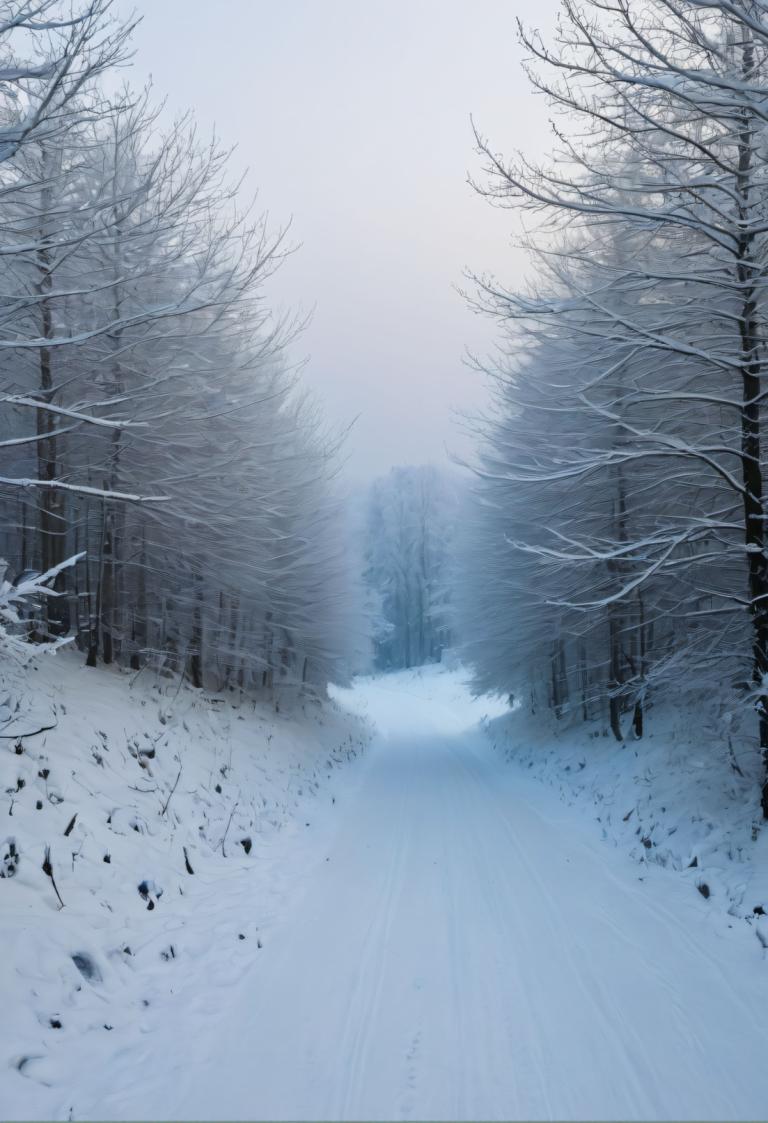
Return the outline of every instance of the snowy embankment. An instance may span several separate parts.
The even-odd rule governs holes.
[[[92,1087],[81,1103],[85,1118],[287,1120],[763,1119],[768,1096],[765,1043],[768,1032],[768,977],[763,951],[749,931],[659,866],[641,870],[604,842],[580,808],[563,806],[554,790],[509,766],[492,750],[476,723],[502,708],[492,699],[471,699],[460,672],[426,669],[358,680],[343,702],[372,720],[378,731],[359,765],[344,771],[337,789],[342,807],[310,882],[299,876],[291,890],[294,898],[256,964],[199,1037],[163,1038],[163,1064],[143,1064],[140,1079],[116,1092]]]
[[[100,1081],[118,1080],[114,1060],[125,1055],[139,1065],[152,1058],[157,1025],[170,1023],[190,1034],[223,1006],[267,941],[288,886],[282,866],[283,850],[305,868],[315,861],[312,826],[336,812],[330,779],[337,768],[356,756],[369,738],[365,724],[333,704],[308,704],[295,715],[276,714],[272,707],[208,695],[142,674],[86,669],[72,652],[41,658],[12,692],[21,708],[2,729],[0,772],[2,798],[0,916],[2,1018],[0,1022],[0,1103],[4,1118],[66,1117],[69,1108],[77,1118],[77,1097],[100,1071]]]
[[[5,941],[0,1100],[5,1118],[177,1120],[572,1119],[758,1119],[768,1103],[768,977],[764,950],[747,927],[660,865],[637,867],[601,837],[580,806],[565,806],[560,793],[494,753],[478,724],[505,709],[496,699],[471,699],[462,672],[435,668],[360,680],[336,698],[377,730],[361,759],[320,782],[368,727],[324,710],[320,729],[222,704],[214,708],[192,693],[171,696],[133,686],[135,713],[127,710],[125,676],[93,675],[55,659],[40,674],[59,668],[69,702],[45,748],[28,749],[33,800],[46,798],[39,755],[47,754],[48,790],[78,803],[78,820],[65,837],[72,811],[49,800],[42,812],[24,810],[15,822],[28,824],[17,877],[0,885],[12,908],[4,911]],[[126,745],[146,733],[158,738],[148,774]],[[59,909],[49,879],[38,869],[47,843],[65,908]],[[75,685],[99,681],[91,703]],[[28,785],[15,794],[13,822]],[[146,832],[116,816],[118,806]],[[32,830],[36,815],[51,828]]]
[[[762,910],[768,911],[768,833],[762,826],[759,798],[761,764],[759,751],[715,712],[722,707],[690,704],[654,708],[648,716],[646,735],[639,741],[630,737],[622,745],[598,722],[570,726],[547,715],[533,715],[521,707],[484,725],[494,748],[518,769],[556,789],[562,802],[575,806],[594,819],[599,835],[609,844],[623,850],[638,864],[664,867],[717,908],[752,925],[759,941],[768,948],[768,929]]]

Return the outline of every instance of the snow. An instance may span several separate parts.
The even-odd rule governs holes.
[[[61,791],[68,802],[42,812],[57,830],[41,831],[33,812],[14,807],[13,829],[22,846],[19,873],[0,887],[15,903],[3,909],[3,995],[9,995],[1,1038],[0,1099],[5,1117],[100,1119],[536,1119],[761,1118],[768,1102],[768,968],[753,925],[702,896],[681,871],[636,860],[618,845],[607,844],[584,802],[494,752],[492,738],[518,718],[497,701],[470,698],[460,670],[426,669],[359,680],[351,691],[338,691],[324,728],[180,697],[167,726],[157,726],[160,699],[150,689],[130,712],[129,738],[152,732],[174,739],[150,763],[164,799],[175,778],[173,750],[191,766],[170,802],[183,821],[165,831],[156,795],[122,803],[124,821],[139,811],[155,833],[114,835],[113,866],[99,866],[93,825],[118,794],[125,802],[124,777],[146,782],[122,734],[127,676],[101,676],[98,695],[78,697],[47,742],[49,790]],[[249,857],[237,846],[246,822],[233,822],[228,860],[215,849],[237,791],[213,800],[216,765],[204,774],[204,743],[226,764],[229,736],[237,737],[232,759],[240,794],[267,791],[274,821],[291,825],[259,834]],[[357,745],[362,738],[360,718],[378,727],[373,742],[327,778],[317,762],[332,741]],[[110,736],[109,767],[85,769],[94,727]],[[42,842],[50,843],[64,910],[38,872]],[[67,841],[63,837],[78,779],[92,790]],[[58,674],[72,699],[77,672],[59,654],[40,675]],[[26,758],[2,754],[32,776],[40,750],[32,739]],[[183,842],[193,845],[194,877],[183,873]],[[205,843],[193,834],[204,807],[209,817]],[[313,769],[322,781],[315,796],[307,791]],[[280,748],[272,754],[262,742],[269,731]],[[144,879],[153,911],[135,888]],[[72,874],[68,852],[83,847]],[[98,907],[109,890],[114,913]],[[101,975],[85,979],[91,959]],[[20,1072],[9,1061],[28,1056]]]
[[[747,721],[732,722],[719,694],[703,700],[694,687],[686,694],[648,707],[643,738],[635,741],[627,728],[627,741],[619,745],[603,721],[557,720],[550,711],[532,713],[523,706],[486,727],[493,747],[516,767],[553,788],[559,801],[578,808],[593,824],[597,835],[644,867],[661,866],[673,871],[688,893],[708,892],[711,908],[739,918],[755,929],[755,907],[768,908],[768,834],[760,832],[762,818],[759,803],[762,761]]]
[[[118,1117],[124,1085],[141,1086],[140,1072],[164,1069],[165,1034],[183,1043],[186,1033],[202,1033],[211,1013],[236,989],[245,967],[266,949],[285,885],[275,876],[283,847],[306,862],[312,859],[314,821],[335,810],[327,779],[357,754],[369,735],[361,722],[331,704],[292,716],[277,715],[270,707],[236,703],[157,679],[147,670],[138,675],[83,667],[80,655],[67,651],[41,659],[27,674],[34,689],[16,691],[24,703],[0,739],[1,861],[12,839],[19,854],[18,871],[0,881],[0,940],[5,951],[0,966],[0,1114],[1,1118],[83,1118],[86,1104],[97,1116],[108,1110],[106,1096]],[[47,845],[63,908],[41,867]],[[16,755],[17,735],[51,725],[51,731],[22,739],[23,753]],[[148,1100],[137,1114],[153,1115]]]

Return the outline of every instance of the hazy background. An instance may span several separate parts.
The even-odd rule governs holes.
[[[322,400],[329,420],[343,425],[358,417],[348,441],[348,475],[359,483],[397,463],[446,462],[446,449],[461,453],[467,447],[454,415],[481,407],[485,394],[482,378],[463,364],[464,349],[486,352],[494,341],[494,325],[470,312],[456,291],[465,268],[492,270],[511,283],[524,272],[525,262],[510,246],[514,216],[491,207],[466,184],[467,172],[478,173],[469,114],[498,150],[539,153],[550,145],[546,104],[530,92],[519,63],[523,55],[516,38],[517,15],[545,30],[553,24],[555,0],[523,7],[503,0],[146,0],[121,4],[121,10],[142,14],[130,80],[136,84],[152,76],[157,95],[167,95],[169,115],[193,107],[203,133],[215,127],[224,145],[237,145],[234,170],[249,170],[244,193],[258,189],[260,208],[269,211],[275,226],[292,219],[292,240],[302,246],[269,285],[272,305],[313,310],[312,323],[293,351],[309,358],[304,378]]]

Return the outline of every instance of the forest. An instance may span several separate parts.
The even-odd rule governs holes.
[[[477,275],[468,298],[500,325],[498,353],[479,364],[493,386],[493,409],[469,421],[479,446],[468,484],[429,467],[400,470],[372,485],[359,544],[350,542],[336,478],[341,443],[302,386],[294,346],[302,323],[268,309],[266,285],[291,245],[240,197],[219,142],[201,137],[190,114],[165,127],[151,91],[116,87],[113,78],[130,49],[132,23],[116,21],[107,0],[97,0],[66,21],[55,4],[17,4],[1,30],[9,59],[25,52],[39,61],[9,68],[2,83],[3,377],[2,555],[13,587],[30,580],[54,593],[26,600],[26,630],[32,640],[73,640],[88,661],[185,674],[194,685],[259,691],[320,689],[365,664],[366,632],[380,670],[429,663],[454,646],[473,669],[478,690],[532,697],[559,716],[607,720],[616,739],[642,736],[651,695],[694,683],[705,695],[729,682],[738,711],[756,710],[756,731],[768,766],[768,577],[762,432],[767,158],[763,93],[768,31],[752,7],[656,3],[639,14],[623,3],[602,17],[567,5],[554,47],[524,30],[530,80],[564,122],[550,163],[509,162],[476,130],[483,165],[474,187],[492,202],[533,216],[526,242],[534,271],[523,290]]]
[[[715,693],[748,723],[763,753],[762,814],[768,816],[768,601],[765,460],[765,315],[768,215],[765,99],[768,27],[761,4],[655,2],[641,7],[622,1],[608,6],[565,3],[555,45],[523,31],[531,84],[551,101],[558,142],[548,163],[508,160],[477,130],[484,170],[476,189],[501,207],[520,208],[533,218],[529,247],[536,268],[530,285],[519,289],[479,276],[473,300],[499,321],[502,343],[486,368],[494,382],[495,409],[478,423],[482,445],[465,552],[467,571],[483,575],[460,583],[462,631],[480,690],[507,691],[513,680],[557,715],[607,719],[616,740],[643,735],[650,698],[685,690],[693,708]]]
[[[3,396],[0,554],[13,584],[32,578],[52,591],[27,612],[33,640],[71,638],[88,661],[185,674],[194,685],[260,691],[322,689],[329,679],[344,680],[344,661],[353,651],[354,578],[340,544],[338,500],[332,486],[338,442],[305,392],[288,349],[301,324],[269,312],[264,285],[289,249],[286,230],[272,230],[250,201],[239,197],[226,152],[214,138],[201,137],[190,115],[163,126],[150,90],[112,89],[129,51],[132,24],[117,21],[107,0],[95,0],[68,20],[54,3],[12,4],[1,32],[4,58],[24,50],[43,61],[8,68],[2,75],[2,194],[0,209],[4,279],[1,354]]]
[[[768,0],[552,0],[535,11],[500,0],[323,0],[152,0],[0,0],[0,813],[0,1009],[0,1115],[17,1119],[687,1119],[763,1119],[768,1101],[768,413]],[[457,103],[465,115],[467,182],[458,174]],[[213,104],[226,104],[221,136],[210,124]],[[233,136],[258,156],[245,172]],[[158,93],[141,65],[162,62]],[[448,354],[466,328],[466,353]]]

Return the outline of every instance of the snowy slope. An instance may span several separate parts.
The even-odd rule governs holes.
[[[683,699],[680,705],[659,705],[650,712],[644,738],[619,744],[599,722],[569,726],[547,714],[533,716],[521,707],[485,726],[493,746],[518,769],[552,786],[562,802],[576,806],[594,823],[601,839],[625,852],[639,865],[669,868],[691,892],[705,894],[711,908],[742,918],[760,940],[768,934],[760,909],[768,910],[768,832],[763,828],[759,802],[761,759],[754,741],[721,717],[716,699],[705,706]]]
[[[179,1033],[199,1033],[213,1011],[228,1003],[244,971],[268,943],[270,927],[283,905],[282,853],[288,845],[296,861],[308,866],[314,862],[313,825],[335,811],[330,777],[358,754],[368,736],[364,724],[330,703],[293,716],[276,715],[271,708],[209,696],[146,676],[84,668],[71,652],[43,658],[12,693],[22,706],[0,740],[3,857],[10,875],[0,880],[0,995],[0,1116],[15,1119],[78,1116],[78,1105],[96,1073],[112,1081],[118,1057],[126,1057],[138,1083],[144,1066],[163,1065],[156,1027],[171,1023]],[[64,907],[43,867],[48,847],[54,882]]]
[[[505,707],[469,696],[460,672],[431,669],[360,680],[336,702],[378,730],[365,752],[311,796],[307,778],[345,759],[352,719],[333,714],[305,746],[291,723],[233,710],[213,715],[192,696],[166,725],[197,761],[199,736],[216,743],[222,766],[228,762],[227,736],[236,737],[232,766],[214,799],[220,768],[192,775],[172,796],[182,821],[167,830],[155,799],[152,836],[129,830],[112,845],[126,877],[92,897],[65,868],[67,838],[51,833],[53,858],[66,908],[60,911],[45,879],[32,895],[23,851],[17,881],[0,883],[20,897],[5,926],[15,925],[18,976],[4,965],[14,1016],[3,1023],[5,1057],[14,1061],[0,1072],[0,1100],[4,1117],[69,1119],[682,1119],[763,1118],[768,1100],[768,962],[751,924],[729,914],[668,865],[636,862],[601,838],[601,828],[575,799],[494,753],[486,733]],[[236,794],[226,784],[266,793],[270,810],[249,856],[239,843],[247,823],[233,818],[226,861],[217,847]],[[108,697],[97,718],[112,739],[124,714],[124,680],[104,678]],[[151,911],[133,884],[141,875],[165,890]],[[86,981],[70,957],[80,950],[95,960],[102,978]],[[122,742],[109,750],[131,777],[144,772]],[[157,720],[159,699],[150,690],[132,729]],[[173,760],[160,771],[159,745],[151,776],[168,793],[175,777]],[[205,808],[214,825],[205,844],[194,836]],[[181,845],[194,843],[194,876],[184,872]],[[96,877],[99,851],[74,861]],[[284,747],[276,756],[262,744],[270,732]],[[79,779],[89,747],[86,737],[75,761]],[[259,721],[261,746],[243,731]],[[250,782],[232,778],[238,758]],[[197,781],[205,788],[197,805],[189,793]],[[57,1013],[63,1028],[51,1029],[46,1019]],[[110,805],[97,797],[97,822]]]
[[[744,924],[715,909],[671,871],[656,864],[640,871],[623,853],[605,844],[582,808],[566,806],[554,789],[510,766],[490,747],[477,722],[501,708],[469,697],[460,674],[433,669],[360,681],[338,701],[374,722],[379,732],[359,762],[338,772],[329,813],[313,817],[311,860],[305,831],[284,835],[271,885],[282,887],[282,899],[267,906],[258,892],[248,904],[267,939],[249,960],[226,926],[230,895],[211,879],[197,901],[213,946],[195,959],[177,933],[184,955],[157,965],[157,978],[180,988],[173,996],[158,988],[121,1048],[103,1046],[117,1031],[89,1036],[102,1050],[70,1054],[80,1067],[69,1076],[59,1071],[56,1085],[14,1105],[26,1119],[46,1109],[56,1118],[110,1119],[649,1119],[761,1118],[768,1098],[764,1045],[768,1031],[768,975],[763,950]]]

